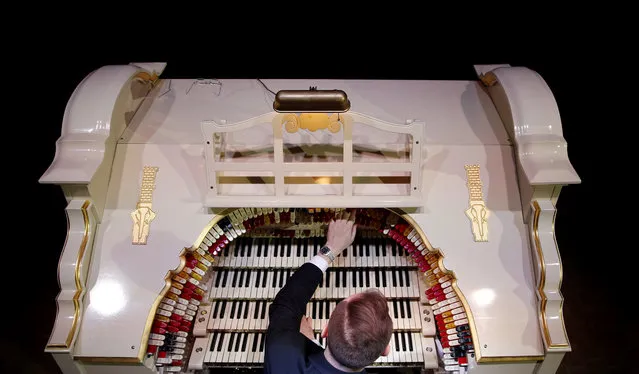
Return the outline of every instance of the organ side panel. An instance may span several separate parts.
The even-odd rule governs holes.
[[[60,291],[56,299],[57,305],[57,314],[49,340],[44,351],[51,353],[61,367],[67,368],[66,372],[78,372],[73,361],[73,348],[83,318],[88,274],[93,252],[93,240],[97,224],[95,209],[90,200],[72,199],[66,208],[68,231],[58,268],[58,280]]]

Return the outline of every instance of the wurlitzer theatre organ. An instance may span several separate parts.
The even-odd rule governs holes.
[[[356,214],[358,230],[354,243],[329,268],[306,310],[313,319],[318,344],[325,344],[319,333],[337,303],[351,294],[375,287],[386,295],[394,329],[389,356],[379,358],[370,369],[412,367],[439,373],[554,373],[571,346],[562,311],[562,264],[554,233],[555,206],[562,186],[581,183],[569,160],[557,103],[542,76],[527,68],[504,65],[476,66],[477,80],[465,81],[182,79],[162,78],[165,63],[133,63],[99,68],[82,80],[68,101],[53,162],[39,182],[59,185],[67,196],[68,235],[59,261],[58,313],[46,348],[65,374],[154,373],[192,373],[223,368],[262,368],[269,304],[293,272],[320,250],[330,220],[341,214]]]

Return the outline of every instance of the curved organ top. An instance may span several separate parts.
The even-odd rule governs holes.
[[[345,114],[273,113],[268,91],[256,80],[159,79],[162,64],[136,64],[100,69],[81,83],[69,102],[56,157],[40,181],[62,185],[68,200],[69,234],[60,260],[58,314],[47,350],[91,373],[104,373],[102,364],[163,366],[166,372],[218,366],[260,366],[267,306],[290,273],[317,251],[327,219],[338,209],[357,209],[361,228],[355,243],[331,266],[308,308],[318,330],[339,300],[366,287],[380,287],[387,296],[395,325],[392,355],[375,363],[380,366],[405,365],[482,372],[493,362],[503,362],[525,373],[558,361],[545,358],[571,350],[562,315],[561,260],[554,239],[555,202],[562,185],[580,182],[569,163],[555,101],[541,78],[530,70],[505,66],[477,67],[480,81],[326,81],[264,80],[271,90],[304,89],[310,86],[344,90],[352,106]]]

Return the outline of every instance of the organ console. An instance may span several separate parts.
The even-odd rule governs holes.
[[[67,199],[68,233],[59,264],[58,313],[46,348],[65,374],[220,372],[229,368],[259,371],[263,362],[269,304],[293,272],[319,250],[329,221],[342,212],[355,212],[359,231],[353,244],[330,266],[307,308],[319,346],[326,344],[319,334],[336,304],[346,296],[376,287],[387,297],[394,328],[390,356],[380,358],[368,369],[372,373],[400,367],[435,373],[554,373],[571,347],[562,312],[562,265],[554,234],[556,203],[562,186],[581,182],[569,160],[557,104],[543,77],[528,68],[505,65],[476,65],[477,80],[464,81],[181,79],[161,78],[165,63],[133,63],[100,67],[84,79],[69,98],[54,160],[39,182],[60,185]],[[276,92],[303,92],[309,87],[336,90],[342,110],[322,111],[332,100],[306,107],[291,94],[283,104],[276,101]]]

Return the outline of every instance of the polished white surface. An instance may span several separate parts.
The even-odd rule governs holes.
[[[497,105],[507,126],[512,126],[517,154],[527,181],[532,185],[543,184],[567,184],[580,183],[580,179],[569,160],[567,149],[567,143],[564,138],[559,110],[552,92],[542,77],[537,73],[525,67],[498,67],[491,71],[497,79],[497,83],[489,88],[492,96],[501,98]]]
[[[275,92],[281,89],[308,89],[310,85],[323,89],[343,89],[348,93],[352,111],[362,113],[390,123],[403,123],[407,120],[416,119],[426,122],[425,142],[439,144],[508,144],[507,134],[489,97],[479,82],[457,81],[429,81],[341,80],[274,80],[264,79],[264,83]],[[229,123],[240,122],[273,111],[272,103],[274,96],[266,91],[257,80],[243,79],[222,79],[219,97],[215,87],[194,85],[186,95],[194,79],[172,79],[170,91],[168,80],[164,80],[154,93],[157,97],[151,104],[148,113],[144,119],[139,118],[122,134],[128,143],[185,144],[199,144],[203,141],[199,123],[204,120],[225,121]]]
[[[100,250],[95,260],[100,266],[95,267],[84,320],[78,339],[76,357],[137,357],[145,325],[151,307],[165,284],[164,279],[168,271],[176,268],[179,264],[179,254],[183,248],[192,246],[213,216],[205,213],[201,198],[205,179],[201,146],[161,145],[129,145],[118,145],[103,221],[94,243]],[[156,179],[156,188],[153,194],[153,209],[157,215],[151,226],[147,245],[131,245],[132,220],[130,214],[136,207],[142,170],[145,165],[159,167]]]
[[[425,187],[424,200],[425,213],[410,214],[419,224],[433,247],[440,249],[444,256],[443,265],[453,271],[458,280],[458,285],[470,307],[477,330],[477,335],[473,337],[482,357],[543,356],[544,350],[539,330],[535,292],[535,284],[526,227],[521,214],[515,170],[510,147],[500,146],[433,146],[429,147],[431,157],[424,166],[424,179]],[[464,213],[468,205],[468,190],[466,185],[465,164],[479,164],[485,204],[491,212],[488,224],[490,234],[488,242],[475,242],[468,219]]]
[[[68,102],[65,110],[60,138],[56,141],[56,153],[52,164],[40,179],[40,183],[89,183],[103,160],[107,139],[119,136],[123,128],[112,129],[113,116],[114,108],[123,88],[127,87],[132,76],[144,70],[132,65],[116,65],[101,67],[88,75],[76,88]]]
[[[56,299],[57,303],[57,314],[47,346],[47,351],[71,351],[82,321],[87,275],[92,253],[91,243],[95,233],[96,223],[89,201],[76,199],[69,202],[66,208],[68,227],[68,233],[58,267],[58,279],[60,291]]]

